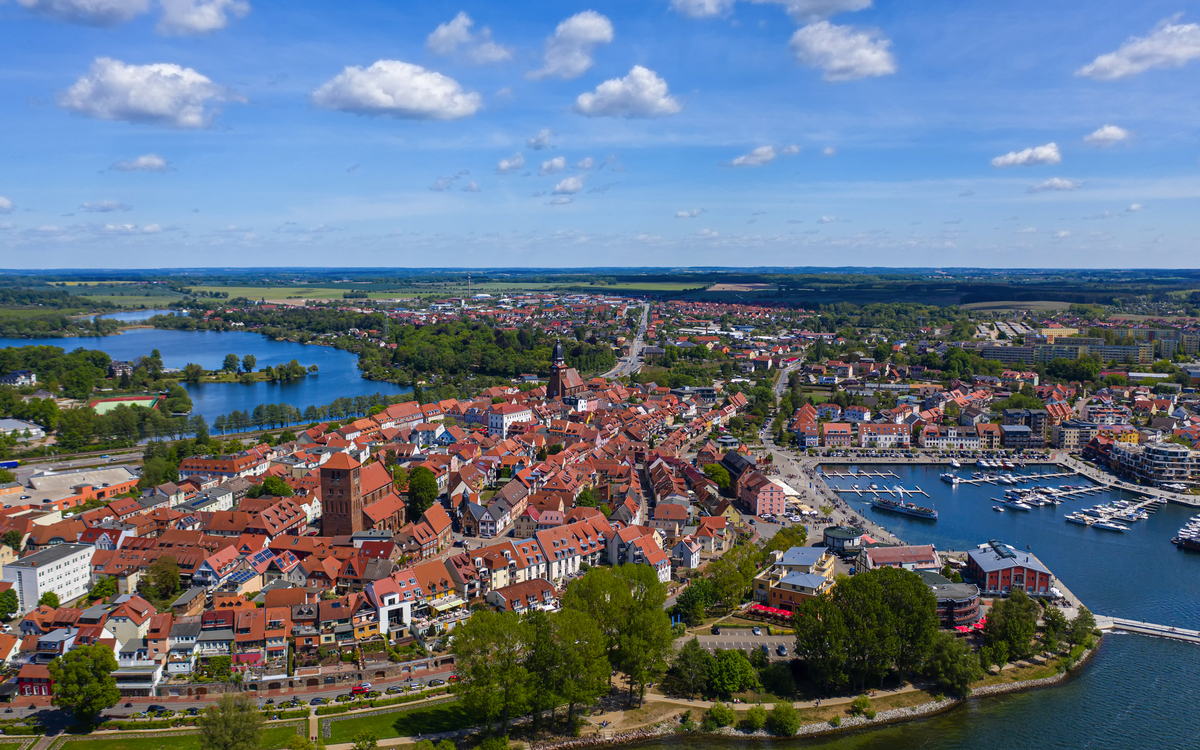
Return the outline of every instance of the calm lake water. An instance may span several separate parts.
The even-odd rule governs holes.
[[[350,397],[375,393],[398,394],[410,392],[411,388],[361,378],[357,366],[357,355],[330,347],[273,341],[259,334],[247,332],[182,331],[144,328],[127,331],[119,335],[102,337],[45,339],[0,339],[0,347],[39,345],[57,346],[69,351],[79,347],[102,350],[115,359],[128,360],[148,355],[157,347],[166,366],[182,368],[189,363],[197,363],[207,369],[221,368],[225,355],[232,353],[240,357],[251,354],[257,358],[256,368],[284,364],[294,359],[306,367],[313,364],[318,366],[319,374],[286,384],[209,384],[185,385],[193,400],[195,413],[202,415],[211,423],[215,417],[236,410],[250,411],[259,403],[288,403],[299,408],[324,405],[339,397]]]

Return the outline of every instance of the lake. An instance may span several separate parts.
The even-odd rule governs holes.
[[[69,351],[79,347],[104,351],[116,360],[130,360],[159,349],[165,366],[182,368],[189,363],[196,363],[207,369],[220,369],[226,355],[232,353],[240,357],[251,354],[257,358],[256,368],[285,364],[294,358],[306,367],[317,364],[319,373],[291,383],[219,384],[185,385],[194,403],[194,413],[203,415],[211,424],[215,417],[236,410],[249,411],[261,403],[287,403],[301,409],[328,404],[336,398],[374,394],[401,394],[411,392],[411,388],[390,383],[366,380],[360,377],[356,354],[328,347],[271,340],[257,333],[244,332],[188,331],[142,328],[112,336],[45,339],[0,339],[0,347],[39,345],[57,346]],[[157,311],[137,311],[151,314]]]

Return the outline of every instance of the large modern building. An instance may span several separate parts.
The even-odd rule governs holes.
[[[965,577],[977,584],[980,590],[987,594],[1006,594],[1015,589],[1021,589],[1032,595],[1045,595],[1049,593],[1053,576],[1046,566],[1030,552],[1021,552],[1010,545],[992,540],[969,551]]]
[[[1171,484],[1196,485],[1200,480],[1200,452],[1174,443],[1148,444],[1144,445],[1114,442],[1109,454],[1110,466],[1119,475],[1156,486]]]
[[[54,592],[63,604],[87,594],[91,573],[91,560],[96,548],[92,545],[74,544],[59,544],[21,558],[4,566],[0,580],[11,582],[17,594],[19,606],[18,614],[23,615],[38,606],[38,601],[47,592]]]
[[[792,547],[780,555],[763,571],[755,577],[753,587],[754,601],[781,609],[793,611],[795,606],[805,599],[814,597],[832,587],[834,574],[834,558],[828,549],[823,547]]]
[[[964,583],[954,583],[937,572],[930,570],[918,570],[917,572],[934,594],[937,600],[937,613],[943,629],[971,625],[979,619],[979,590],[976,585]]]

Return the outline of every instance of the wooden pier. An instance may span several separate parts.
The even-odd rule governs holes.
[[[1078,474],[1073,471],[1067,472],[1023,475],[1012,475],[1013,485],[1046,479],[1051,479],[1072,477]],[[988,477],[976,478],[969,478],[959,477],[958,483],[976,485],[991,484],[995,485],[1006,484],[999,481],[1000,475],[993,475]]]
[[[841,479],[878,478],[888,478],[899,479],[900,476],[890,471],[875,471],[861,470],[857,473],[839,472],[831,472],[822,468],[821,476]]]
[[[851,488],[831,487],[832,490],[839,493],[848,493],[857,494],[860,498],[870,495],[879,495],[881,494],[895,496],[901,499],[907,496],[912,496],[921,495],[928,498],[930,495],[919,487],[915,487],[915,489],[909,489],[901,487],[892,488],[880,487],[875,489],[858,487],[859,488]]]

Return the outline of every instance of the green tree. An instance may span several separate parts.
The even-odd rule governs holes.
[[[895,665],[903,679],[915,672],[924,663],[940,626],[940,621],[937,614],[937,598],[917,573],[899,568],[888,568],[878,570],[885,605],[894,614],[888,620],[896,646]]]
[[[576,506],[585,507],[596,507],[599,505],[599,501],[591,488],[584,488],[577,497],[575,502]]]
[[[737,715],[732,706],[718,702],[713,704],[706,713],[707,717],[711,718],[714,724],[719,727],[729,726],[733,725],[736,720]]]
[[[417,518],[432,506],[439,494],[436,476],[427,468],[419,465],[409,473],[408,488],[410,511],[410,517]]]
[[[185,365],[183,373],[185,382],[193,384],[199,383],[204,375],[204,371],[201,365],[194,363],[189,363]]]
[[[1008,654],[1015,658],[1023,658],[1031,652],[1040,608],[1022,589],[1013,589],[1006,600],[995,600],[984,629],[984,643],[994,648],[998,643],[1004,643]]]
[[[80,724],[93,724],[103,710],[110,708],[120,700],[120,693],[113,675],[118,666],[111,648],[98,644],[76,647],[51,662],[48,668],[54,687],[52,702],[54,706],[69,711]]]
[[[773,551],[785,551],[793,547],[802,547],[806,545],[807,539],[807,532],[803,526],[794,525],[780,528],[771,538],[763,548],[764,557]]]
[[[356,734],[353,739],[353,750],[376,750],[378,747],[378,738],[373,732],[365,730]]]
[[[615,568],[597,567],[588,570],[585,575],[570,582],[562,600],[562,608],[576,611],[585,615],[600,628],[604,637],[605,651],[613,669],[618,667],[616,648],[622,620],[631,605],[631,591],[615,574]]]
[[[91,366],[81,366],[70,371],[62,380],[63,393],[69,398],[82,400],[88,397],[93,390],[96,376]]]
[[[180,573],[178,563],[172,555],[162,555],[153,562],[148,571],[148,579],[157,592],[160,598],[169,597],[178,591],[180,584]]]
[[[708,684],[708,675],[713,666],[714,659],[710,653],[700,645],[698,638],[694,637],[685,643],[678,653],[674,664],[672,668],[672,672],[682,693],[691,698],[704,693]]]
[[[118,589],[115,579],[111,576],[102,576],[92,588],[88,596],[89,600],[93,600],[106,599],[116,594]]]
[[[762,729],[767,725],[768,715],[766,709],[760,705],[756,705],[750,708],[744,721],[745,727],[751,731],[757,731]]]
[[[253,487],[247,492],[247,496],[252,497],[272,496],[277,497],[293,497],[294,491],[282,478],[275,476],[270,476],[264,479],[262,483]]]
[[[249,694],[223,694],[216,705],[209,706],[197,719],[196,724],[199,729],[200,750],[258,750],[261,746],[264,719],[254,699]]]
[[[9,620],[16,614],[19,608],[19,600],[15,590],[10,588],[0,593],[0,619]]]
[[[704,474],[715,483],[722,492],[727,492],[731,483],[730,475],[725,467],[717,463],[704,464],[703,470]]]
[[[689,625],[696,626],[702,622],[707,609],[715,603],[713,585],[711,579],[705,577],[696,579],[677,597],[674,612],[684,618]]]
[[[525,664],[525,654],[529,646],[531,630],[527,622],[514,613],[482,610],[456,628],[453,646],[459,678],[459,691],[467,708],[479,722],[490,727],[498,721],[501,725],[501,733],[506,733],[509,720],[524,714],[529,701],[529,674]]]
[[[243,355],[241,362],[243,372],[248,373],[253,372],[257,362],[256,356],[252,354]]]
[[[767,725],[772,734],[782,737],[793,737],[800,728],[801,720],[800,714],[790,702],[776,703],[768,716]]]
[[[579,612],[572,610],[563,610],[551,615],[552,637],[558,646],[560,657],[558,675],[561,686],[559,693],[567,708],[568,726],[574,730],[576,707],[590,705],[607,693],[610,668],[604,635],[598,625]]]
[[[240,361],[239,357],[235,354],[230,353],[225,356],[222,369],[231,373],[237,372]]]
[[[15,529],[11,529],[3,535],[2,541],[4,545],[19,553],[23,538],[23,534],[19,531]]]
[[[718,649],[713,656],[707,676],[708,688],[717,695],[726,697],[755,688],[758,684],[757,675],[746,654],[738,649]]]
[[[60,607],[61,605],[58,595],[52,591],[48,591],[42,595],[38,602],[38,606],[47,606],[56,609]]]
[[[958,696],[965,696],[969,694],[970,684],[983,676],[980,661],[965,642],[946,631],[940,631],[934,636],[926,666],[926,673],[932,678],[946,691]]]
[[[1069,640],[1072,645],[1078,645],[1087,643],[1091,638],[1096,626],[1095,618],[1087,608],[1081,606],[1076,617],[1071,620],[1069,634]]]
[[[630,605],[620,624],[617,641],[617,667],[628,676],[630,687],[630,703],[636,688],[639,708],[642,704],[647,684],[661,677],[666,671],[673,648],[674,638],[669,619],[664,610],[666,587],[658,580],[656,571],[648,565],[624,564],[615,569],[615,575],[630,591]]]

